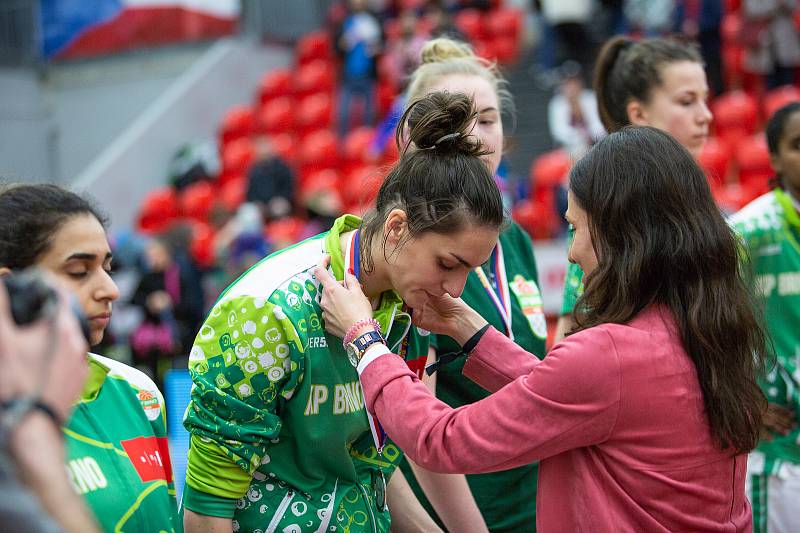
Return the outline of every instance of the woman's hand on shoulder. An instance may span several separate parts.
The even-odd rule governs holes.
[[[339,337],[343,338],[350,327],[360,320],[372,318],[372,306],[364,294],[356,277],[346,271],[344,282],[337,281],[327,269],[330,262],[330,255],[324,255],[316,267],[314,272],[316,279],[320,282],[322,287],[320,301],[320,306],[322,310],[322,318],[324,322],[326,331]]]

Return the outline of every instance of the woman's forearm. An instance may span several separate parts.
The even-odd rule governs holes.
[[[485,522],[471,492],[465,476],[461,474],[441,474],[429,471],[409,460],[410,465],[419,484],[439,517],[449,531],[468,531],[476,533],[488,532]]]
[[[232,519],[227,518],[203,515],[194,512],[188,509],[184,508],[184,529],[186,533],[232,533],[233,530]]]

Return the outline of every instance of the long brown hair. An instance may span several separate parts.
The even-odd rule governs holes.
[[[627,127],[605,138],[574,166],[570,175],[570,191],[586,213],[599,266],[586,277],[585,291],[576,304],[575,318],[579,330],[605,323],[627,323],[644,309],[657,303],[667,307],[675,319],[684,348],[696,366],[711,431],[722,448],[745,453],[756,446],[766,401],[755,380],[767,355],[765,333],[744,271],[740,266],[741,252],[737,239],[714,202],[704,174],[687,150],[666,133],[651,127]]]

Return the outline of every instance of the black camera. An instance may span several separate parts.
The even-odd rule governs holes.
[[[20,326],[30,324],[42,318],[53,316],[58,308],[58,293],[35,271],[27,270],[9,275],[2,278],[8,293],[12,318],[16,324]],[[70,308],[77,319],[84,337],[91,343],[89,324],[84,314],[75,301],[71,299]]]

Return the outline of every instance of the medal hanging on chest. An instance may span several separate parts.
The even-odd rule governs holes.
[[[475,268],[474,271],[501,318],[506,335],[512,340],[514,340],[514,335],[512,329],[512,315],[511,302],[502,248],[501,244],[498,242],[489,260],[489,276],[488,276],[483,266]],[[493,284],[488,277],[492,276]]]
[[[386,497],[386,480],[382,469],[379,465],[371,474],[371,486],[376,506],[380,512],[386,512],[388,508]],[[361,265],[359,249],[360,237],[360,230],[356,230],[352,234],[345,253],[345,264],[348,269],[353,272],[356,278],[360,280],[360,269]],[[366,410],[369,425],[378,457],[378,462],[383,463],[382,453],[386,438],[386,434],[378,419]],[[407,350],[408,340],[407,334],[401,345],[401,352]],[[387,340],[391,326],[388,326],[386,334]],[[404,353],[398,353],[403,357]]]

